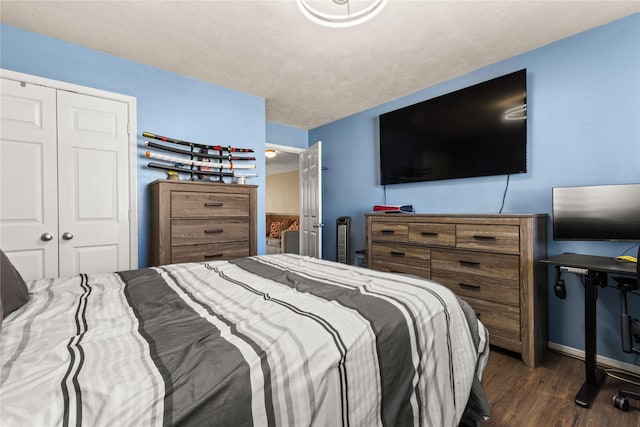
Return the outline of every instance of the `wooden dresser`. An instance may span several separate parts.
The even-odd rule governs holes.
[[[151,261],[154,266],[174,263],[224,260],[257,254],[257,186],[202,182],[159,180],[150,184],[151,200]]]
[[[541,364],[547,344],[547,270],[538,261],[546,256],[546,241],[548,216],[544,214],[460,215],[386,214],[371,213],[366,215],[367,239],[367,259],[369,267],[377,270],[407,273],[423,277],[447,286],[471,305],[489,331],[491,344],[520,353],[525,364],[533,367]]]

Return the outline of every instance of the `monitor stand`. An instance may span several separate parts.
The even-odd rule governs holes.
[[[604,378],[604,371],[597,368],[596,363],[597,347],[596,324],[597,287],[606,287],[609,273],[624,275],[639,276],[636,264],[616,262],[614,258],[588,255],[565,253],[540,261],[550,265],[564,267],[567,272],[582,270],[585,275],[585,296],[584,300],[585,310],[585,381],[575,397],[576,405],[587,408],[591,406],[597,394],[599,388]]]
[[[591,406],[605,377],[604,371],[596,366],[597,343],[596,330],[596,317],[597,287],[607,283],[607,273],[598,271],[589,270],[585,279],[585,381],[575,397],[575,401],[576,405],[587,408]]]

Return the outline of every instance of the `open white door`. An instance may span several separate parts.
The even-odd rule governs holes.
[[[300,207],[300,254],[318,258],[322,258],[322,228],[324,225],[322,222],[322,191],[321,168],[321,141],[318,142],[300,154]]]

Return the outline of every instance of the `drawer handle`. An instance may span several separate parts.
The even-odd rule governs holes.
[[[480,290],[480,285],[471,284],[463,283],[459,283],[459,286],[463,288],[466,288],[476,290]]]
[[[480,266],[480,262],[476,262],[463,260],[459,260],[459,262],[461,266],[472,267],[478,267]]]
[[[218,234],[223,233],[223,229],[206,230],[205,228],[204,233],[207,234]]]
[[[219,258],[223,256],[223,253],[219,253],[215,254],[205,254],[204,257],[206,259],[215,258]]]
[[[405,253],[404,252],[390,251],[390,254],[393,256],[404,257],[405,255]]]
[[[381,232],[383,234],[394,234],[395,230],[386,229],[382,229]]]
[[[427,236],[432,237],[438,236],[438,233],[436,232],[421,232],[422,237],[423,236]]]
[[[221,207],[225,204],[222,202],[205,202],[204,205],[206,207]]]
[[[488,241],[496,241],[498,237],[494,236],[478,235],[474,235],[473,238],[477,240]]]

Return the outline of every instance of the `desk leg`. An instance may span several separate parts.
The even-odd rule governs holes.
[[[598,272],[590,270],[585,280],[585,382],[577,394],[574,402],[579,406],[589,408],[592,404],[597,394],[600,385],[604,378],[604,371],[596,367],[596,355],[597,351],[596,332],[596,315],[597,287],[601,280],[606,281],[606,273]]]

